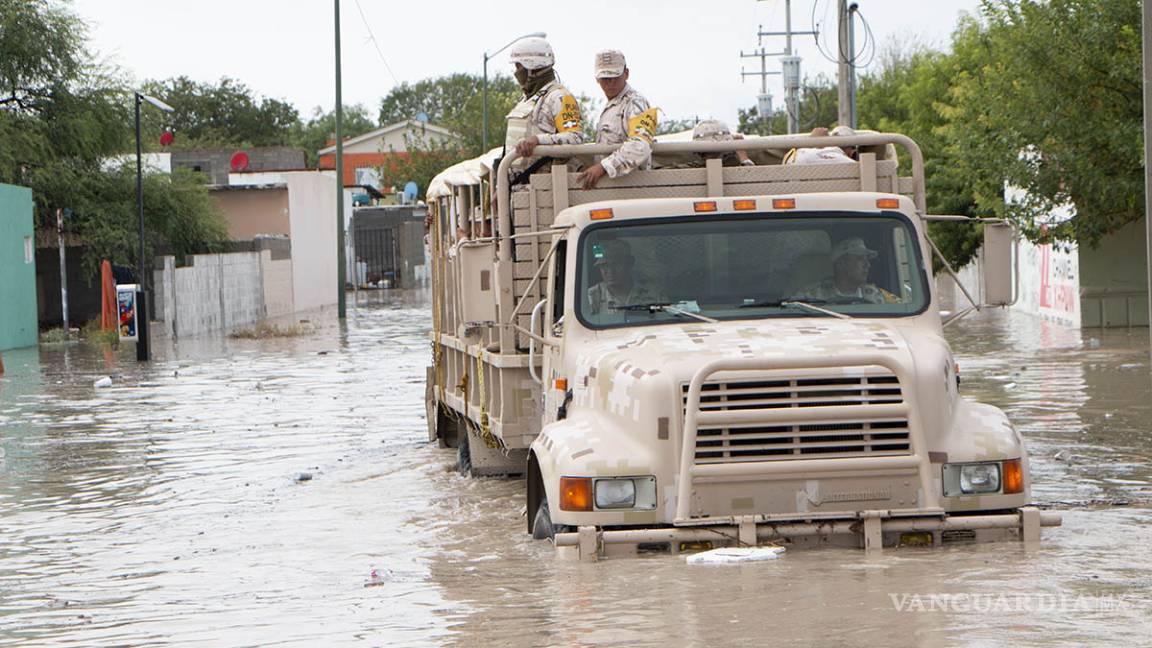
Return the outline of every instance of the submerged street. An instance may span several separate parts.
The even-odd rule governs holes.
[[[1152,399],[1147,328],[1073,331],[1024,315],[1002,312],[972,315],[948,330],[967,396],[1004,408],[1031,445],[1034,503],[1062,512],[1064,527],[1045,530],[1042,546],[1030,551],[1015,543],[887,550],[879,557],[838,549],[791,552],[772,562],[724,566],[686,565],[683,557],[661,555],[587,563],[558,560],[551,546],[524,534],[522,481],[463,478],[455,472],[455,452],[427,443],[424,404],[430,313],[426,292],[362,294],[343,325],[328,317],[313,335],[258,341],[208,337],[155,348],[155,361],[138,366],[131,344],[110,352],[86,345],[46,345],[5,353],[6,374],[0,378],[0,646],[316,646],[625,646],[898,645],[1143,645],[1152,631],[1152,435]],[[109,389],[92,387],[102,375],[113,378]]]

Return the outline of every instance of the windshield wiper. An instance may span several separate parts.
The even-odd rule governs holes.
[[[650,313],[662,312],[666,312],[677,315],[685,316],[709,323],[717,323],[718,320],[686,310],[677,306],[678,302],[652,302],[650,303],[641,303],[609,306],[611,309],[622,311],[646,311]]]
[[[778,300],[774,301],[764,301],[746,304],[742,304],[739,308],[776,307],[799,307],[814,312],[828,315],[842,319],[853,319],[849,315],[817,306],[814,304],[824,304],[829,302],[822,300],[812,300],[808,301],[788,300]]]

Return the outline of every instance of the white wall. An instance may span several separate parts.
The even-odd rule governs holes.
[[[292,253],[294,306],[296,311],[305,311],[336,303],[338,298],[337,223],[335,211],[337,184],[334,177],[316,172],[301,171],[282,174],[289,188],[289,210]],[[346,211],[350,212],[351,206],[346,200]]]
[[[292,288],[292,261],[288,259],[273,261],[269,250],[254,252],[191,256],[189,266],[176,268],[172,256],[162,257],[164,267],[154,273],[155,296],[156,300],[154,330],[166,333],[171,337],[188,337],[216,331],[228,331],[253,325],[268,317],[280,317],[294,312]]]
[[[1037,315],[1047,320],[1077,328],[1081,326],[1079,254],[1075,243],[1037,245],[1023,239],[1018,247],[1019,259],[1020,296],[1014,309]]]

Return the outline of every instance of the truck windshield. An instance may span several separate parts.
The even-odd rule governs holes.
[[[926,276],[914,229],[906,218],[898,213],[864,214],[822,212],[814,214],[669,219],[596,225],[581,238],[578,263],[577,315],[585,325],[596,328],[701,320],[752,319],[771,317],[896,317],[914,315],[926,310],[929,300]]]

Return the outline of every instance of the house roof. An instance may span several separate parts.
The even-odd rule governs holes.
[[[349,146],[380,137],[390,132],[410,128],[423,129],[449,138],[458,139],[459,135],[447,129],[427,123],[409,119],[391,124],[355,137],[344,139],[344,146]],[[322,156],[336,152],[336,146],[332,145],[319,150],[317,154]]]

